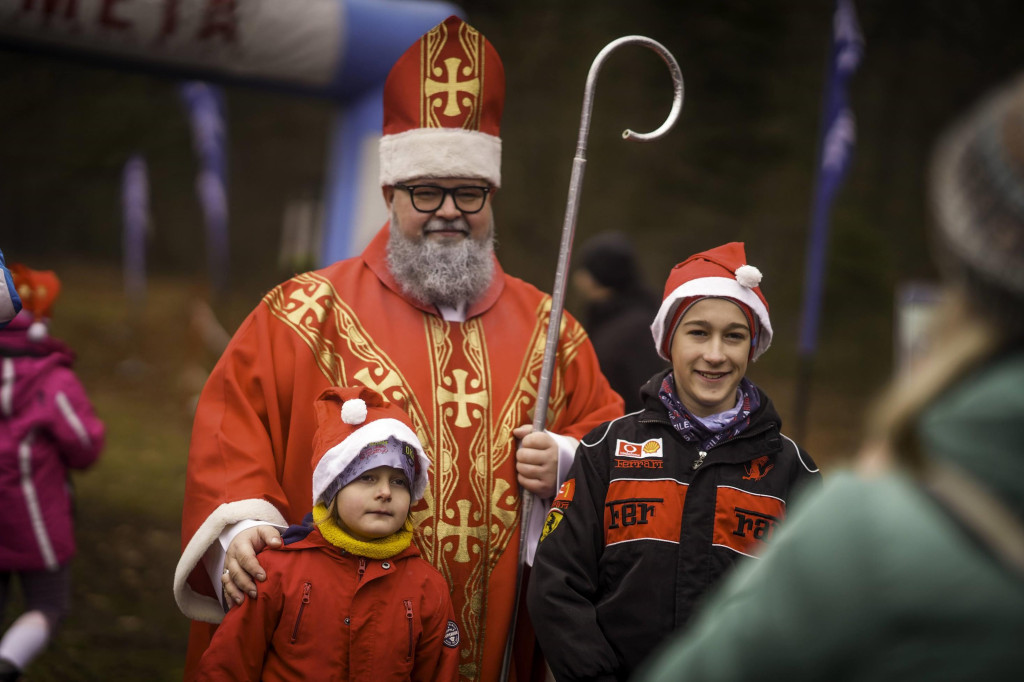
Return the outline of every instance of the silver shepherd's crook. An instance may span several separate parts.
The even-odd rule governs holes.
[[[563,310],[570,257],[578,210],[580,192],[586,160],[586,148],[597,75],[604,62],[613,51],[626,44],[640,44],[658,53],[668,66],[672,77],[674,94],[672,108],[666,121],[655,131],[648,133],[637,133],[627,128],[622,134],[623,139],[641,142],[653,141],[664,135],[673,127],[681,112],[684,95],[684,83],[680,68],[672,54],[660,43],[644,36],[625,36],[612,41],[599,52],[592,64],[586,81],[578,140],[573,164],[554,286],[544,355],[539,384],[533,425],[534,431],[539,432],[545,429],[548,405]],[[520,519],[520,545],[515,598],[511,628],[506,645],[501,680],[507,681],[522,587],[522,575],[526,557],[526,528],[533,504],[533,495],[522,489],[522,503]]]

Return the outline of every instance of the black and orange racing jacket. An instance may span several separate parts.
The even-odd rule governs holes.
[[[700,598],[741,558],[757,555],[784,517],[793,493],[808,482],[820,483],[820,474],[811,457],[780,431],[781,419],[762,390],[760,404],[745,432],[704,452],[694,443],[686,442],[673,427],[657,393],[667,371],[654,376],[642,390],[645,409],[597,427],[581,441],[575,461],[550,510],[529,580],[528,606],[543,652],[558,680],[625,680],[662,640],[687,622]]]

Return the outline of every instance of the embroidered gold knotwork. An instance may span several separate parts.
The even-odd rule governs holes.
[[[484,89],[483,60],[483,38],[476,30],[466,24],[460,27],[458,36],[450,37],[444,24],[440,24],[425,35],[421,41],[421,60],[420,111],[421,127],[428,128],[459,127],[469,129],[477,129],[480,117],[480,96]],[[452,55],[449,49],[447,57],[440,58],[445,46],[457,38],[460,56]]]

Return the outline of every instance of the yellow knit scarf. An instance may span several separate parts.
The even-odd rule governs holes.
[[[368,541],[358,539],[349,534],[338,525],[325,506],[321,503],[314,506],[312,511],[313,519],[321,534],[328,542],[352,554],[373,559],[383,559],[397,555],[410,545],[413,533],[411,519],[407,517],[404,524],[403,528],[388,536]]]

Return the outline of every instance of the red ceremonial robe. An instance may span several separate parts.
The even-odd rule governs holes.
[[[414,508],[415,540],[423,555],[447,579],[462,634],[459,669],[464,679],[498,680],[512,613],[519,549],[520,496],[515,473],[515,427],[532,421],[550,311],[551,298],[531,285],[504,273],[496,261],[492,286],[467,309],[465,322],[445,322],[432,306],[424,306],[402,295],[386,264],[387,225],[360,256],[293,278],[272,290],[241,325],[205,385],[197,409],[189,455],[182,525],[183,554],[175,579],[175,595],[183,612],[195,620],[219,622],[223,615],[200,559],[225,526],[247,519],[296,524],[311,506],[311,442],[316,427],[312,401],[328,386],[366,385],[406,408],[432,463],[426,496]],[[623,403],[601,374],[594,350],[578,322],[566,313],[563,320],[548,409],[547,429],[579,439],[598,424],[622,415]],[[186,679],[208,643],[214,627],[193,622]]]

